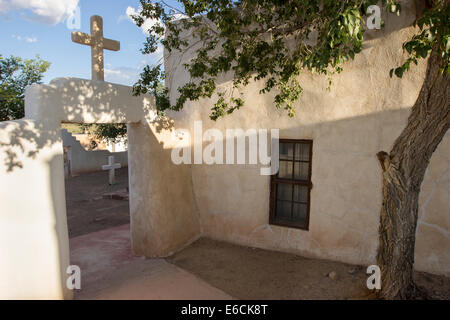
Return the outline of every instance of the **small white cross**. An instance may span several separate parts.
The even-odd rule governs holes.
[[[91,28],[91,34],[87,34],[79,32],[72,32],[72,41],[81,44],[91,46],[92,66],[92,80],[99,80],[104,81],[104,55],[103,50],[105,49],[115,51],[120,51],[120,42],[114,40],[108,39],[103,37],[103,19],[99,16],[95,15],[90,18]]]
[[[121,167],[120,163],[114,163],[114,156],[109,156],[108,159],[108,165],[104,165],[102,166],[102,170],[109,170],[109,183],[110,185],[114,185],[115,181],[115,169],[117,169],[121,168]]]

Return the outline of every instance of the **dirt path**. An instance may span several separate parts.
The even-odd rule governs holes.
[[[168,261],[196,275],[217,288],[236,298],[246,300],[275,299],[365,299],[370,293],[366,287],[367,276],[364,268],[336,262],[304,258],[296,255],[238,246],[203,238],[199,240],[187,248],[171,257]],[[416,273],[416,280],[419,285],[424,286],[436,299],[450,299],[450,278],[443,277],[421,273]],[[327,275],[331,272],[336,272],[336,279],[332,280]]]
[[[124,200],[102,199],[105,194],[121,191],[125,191],[128,186],[128,168],[123,168],[116,171],[116,183],[113,187],[108,185],[108,172],[104,171],[95,172],[72,177],[66,180],[66,193],[67,213],[69,232],[70,238],[74,237],[130,223],[129,206],[129,201]]]

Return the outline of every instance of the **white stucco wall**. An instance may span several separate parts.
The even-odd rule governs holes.
[[[169,114],[175,119],[176,128],[189,129],[193,137],[193,121],[202,120],[204,132],[210,128],[219,128],[225,136],[225,129],[280,129],[280,138],[314,140],[312,176],[313,188],[311,194],[310,229],[306,231],[269,225],[269,209],[270,179],[259,174],[259,166],[241,165],[192,165],[192,182],[203,234],[212,238],[257,247],[296,253],[301,255],[367,265],[374,263],[378,244],[378,229],[381,204],[381,170],[375,154],[382,150],[389,151],[397,137],[405,126],[410,110],[416,99],[424,79],[425,61],[414,67],[401,79],[389,79],[389,70],[403,62],[401,44],[415,32],[410,26],[415,17],[414,3],[410,1],[403,4],[402,16],[389,15],[384,17],[386,29],[367,32],[363,51],[352,62],[345,64],[343,73],[334,77],[334,84],[328,93],[326,78],[305,72],[301,77],[304,93],[296,105],[297,115],[293,120],[273,106],[273,94],[260,95],[261,83],[252,83],[242,90],[246,104],[241,110],[216,122],[208,120],[213,100],[206,99],[196,102],[188,102],[182,112]],[[416,249],[416,269],[450,276],[450,205],[447,200],[450,187],[449,165],[450,155],[450,138],[448,133],[433,157],[422,187]],[[190,59],[194,53],[190,50],[181,54],[165,54],[165,66],[172,101],[177,97],[177,88],[190,79],[182,64]],[[220,86],[232,86],[227,75],[221,77]]]
[[[40,121],[20,120],[16,121],[0,122],[0,202],[2,203],[0,211],[0,288],[0,299],[52,299],[71,298],[72,293],[66,289],[65,282],[67,278],[66,271],[69,264],[69,249],[66,218],[66,208],[64,188],[63,151],[59,143],[59,130],[49,130],[47,123]]]
[[[69,245],[67,227],[63,159],[63,147],[60,128],[62,122],[91,123],[128,123],[129,149],[129,163],[131,228],[133,251],[137,256],[160,257],[166,256],[197,238],[200,233],[189,170],[170,164],[170,148],[176,140],[170,131],[161,132],[161,122],[156,121],[155,115],[154,98],[147,95],[136,97],[132,95],[132,88],[103,82],[69,78],[53,80],[49,85],[34,85],[27,90],[25,101],[26,119],[0,123],[0,200],[2,204],[0,213],[0,299],[70,299],[73,295],[66,287],[66,270],[69,263]]]

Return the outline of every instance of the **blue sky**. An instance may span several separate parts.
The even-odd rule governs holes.
[[[16,55],[25,58],[34,58],[37,53],[45,60],[51,62],[51,66],[44,79],[45,84],[57,77],[74,77],[90,79],[91,65],[90,47],[77,44],[71,41],[71,31],[90,32],[89,20],[91,15],[97,14],[103,16],[104,26],[104,37],[121,41],[121,50],[117,52],[105,50],[105,80],[111,82],[131,85],[137,80],[139,73],[146,64],[154,64],[161,60],[161,53],[144,56],[139,51],[145,39],[145,34],[127,17],[127,11],[138,10],[139,0],[0,0],[0,54],[4,56]],[[80,9],[81,17],[81,28],[72,30],[67,27],[67,18],[78,5]]]

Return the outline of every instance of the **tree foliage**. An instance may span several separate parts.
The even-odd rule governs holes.
[[[44,74],[50,66],[49,62],[43,60],[38,56],[34,59],[24,59],[12,56],[8,58],[5,58],[0,55],[0,121],[5,121],[19,119],[24,117],[24,96],[26,88],[33,84],[40,83]]]
[[[211,119],[216,120],[241,108],[245,104],[240,90],[254,80],[263,80],[264,86],[259,93],[264,94],[275,90],[274,101],[275,106],[286,110],[292,118],[295,114],[294,103],[303,91],[298,77],[304,69],[329,77],[330,81],[333,74],[341,72],[346,61],[351,60],[362,50],[365,29],[363,18],[369,6],[379,2],[374,0],[299,0],[295,1],[239,0],[179,0],[179,6],[172,6],[163,1],[141,0],[141,11],[133,17],[138,26],[142,26],[147,19],[154,19],[142,51],[145,55],[154,52],[161,44],[169,53],[176,50],[183,51],[195,48],[194,58],[184,66],[190,75],[190,81],[178,88],[179,96],[174,104],[170,104],[166,91],[158,96],[160,110],[181,110],[188,100],[217,97],[212,109]],[[416,23],[421,31],[403,46],[411,55],[403,65],[391,71],[400,77],[417,60],[428,56],[431,47],[438,42],[447,62],[449,49],[448,24],[448,0],[435,0],[432,7]],[[135,94],[155,93],[158,82],[164,78],[164,70],[161,64],[146,67],[134,87]],[[216,79],[223,73],[231,73],[233,77],[232,88],[218,88]],[[401,4],[393,0],[382,0],[383,7],[392,13],[400,14]],[[448,70],[448,64],[442,68]]]
[[[440,55],[442,56],[444,63],[441,67],[441,71],[450,74],[450,6],[448,0],[436,1],[435,0],[431,10],[426,10],[422,16],[414,22],[414,26],[419,28],[419,32],[416,34],[408,41],[403,44],[403,48],[408,54],[408,59],[400,66],[390,71],[391,78],[394,72],[396,76],[401,78],[404,72],[409,70],[412,63],[417,64],[419,59],[427,58],[435,46]]]
[[[83,124],[82,127],[92,136],[97,139],[104,140],[112,143],[116,143],[127,136],[127,124]]]

